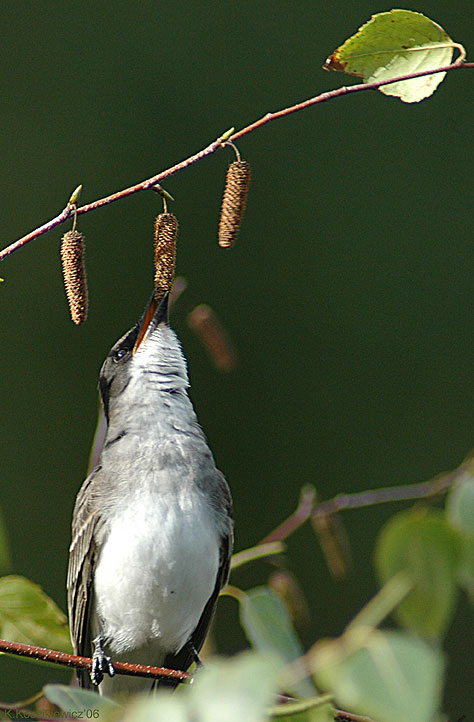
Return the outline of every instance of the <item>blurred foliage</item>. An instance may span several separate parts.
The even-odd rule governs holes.
[[[471,457],[460,466],[447,496],[447,511],[426,506],[394,515],[379,532],[374,559],[382,582],[380,590],[353,619],[338,638],[319,640],[305,653],[293,624],[287,595],[278,593],[278,587],[261,586],[244,591],[233,585],[226,591],[239,602],[241,625],[254,650],[227,661],[212,661],[196,674],[195,684],[185,686],[177,696],[159,695],[156,700],[147,698],[128,704],[120,714],[114,701],[100,698],[101,719],[188,722],[239,722],[243,719],[260,722],[273,717],[295,722],[324,722],[334,717],[333,700],[354,713],[368,715],[378,722],[433,722],[439,718],[446,661],[440,642],[455,612],[458,587],[473,588],[462,552],[463,544],[474,539],[474,517],[471,513],[474,461]],[[10,576],[0,579],[0,632],[3,638],[62,649],[67,648],[65,620],[53,602],[35,585],[22,578]],[[100,708],[91,692],[61,686],[47,686],[44,691],[48,699],[65,711]],[[266,560],[270,563],[281,546],[281,540],[240,552],[232,576],[239,576],[245,566]],[[301,701],[269,709],[275,695],[284,691],[296,695]],[[405,630],[388,630],[380,627],[392,612]],[[330,696],[318,696],[313,683]],[[286,523],[288,538],[296,529]],[[429,490],[425,490],[425,504],[429,504]],[[300,526],[310,521],[309,517],[299,522]]]
[[[44,593],[39,586],[22,577],[13,575],[0,578],[0,638],[21,643],[54,649],[68,653],[72,652],[67,619],[51,598]],[[27,657],[23,657],[25,661],[37,661]]]

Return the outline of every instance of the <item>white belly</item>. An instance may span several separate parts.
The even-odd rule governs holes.
[[[101,634],[105,639],[109,653],[125,659],[132,650],[154,649],[154,654],[147,664],[159,664],[166,653],[178,651],[185,644],[196,627],[205,605],[212,593],[216,582],[219,560],[219,539],[207,507],[198,494],[192,494],[192,499],[150,494],[138,504],[135,500],[113,524],[100,552],[94,578],[95,609],[93,635]],[[132,653],[128,661],[135,661]]]

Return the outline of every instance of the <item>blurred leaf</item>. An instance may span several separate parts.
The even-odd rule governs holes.
[[[249,640],[256,649],[265,653],[271,653],[277,656],[283,665],[300,658],[304,653],[301,643],[292,625],[287,609],[278,595],[267,587],[260,587],[249,591],[241,600],[240,607],[240,620],[243,628]],[[316,691],[311,681],[307,679],[293,681],[288,689],[299,697],[312,697]]]
[[[332,692],[340,704],[354,712],[371,716],[379,722],[431,722],[440,707],[443,675],[443,660],[440,653],[421,640],[400,632],[383,632],[374,629],[354,652],[354,637],[350,640],[344,635],[340,640],[333,642],[323,642],[317,645],[314,658],[316,666],[316,681],[319,686]]]
[[[404,626],[414,629],[428,637],[440,637],[446,630],[454,613],[457,589],[455,581],[460,551],[459,539],[447,522],[443,513],[431,510],[421,513],[402,513],[392,517],[382,530],[377,540],[375,552],[375,562],[379,578],[383,583],[400,571],[404,571],[415,587],[395,611],[396,616]]]
[[[264,722],[268,721],[267,709],[273,700],[277,692],[279,667],[275,660],[263,657],[255,652],[246,652],[231,659],[214,659],[196,674],[192,685],[184,685],[172,696],[165,693],[153,697],[139,698],[125,709],[121,722]]]
[[[459,565],[458,576],[459,581],[465,588],[474,605],[474,475],[469,471],[462,476],[449,493],[446,508],[448,518],[454,527],[459,530],[461,549],[461,560]]]
[[[343,72],[363,78],[364,82],[371,82],[444,66],[451,63],[453,54],[453,42],[442,27],[420,13],[401,9],[394,9],[387,12],[376,14],[326,60],[324,68]],[[403,101],[408,103],[417,102],[431,95],[442,81],[446,73],[438,73],[380,87],[381,93],[398,97]]]
[[[52,599],[47,596],[38,585],[21,576],[7,576],[0,579],[0,637],[12,641],[34,645],[71,653],[71,645],[67,620],[65,616]],[[38,661],[24,657],[20,658],[26,661]]]
[[[387,581],[379,591],[358,613],[349,624],[345,631],[352,630],[358,627],[377,627],[402,601],[413,588],[413,584],[405,572],[398,572]]]
[[[453,487],[448,496],[446,506],[446,510],[448,517],[453,525],[461,531],[474,537],[474,477],[471,472],[460,478]]]
[[[5,524],[0,510],[0,574],[3,574],[11,569],[11,564],[9,552],[8,541],[7,533]]]
[[[310,619],[309,605],[304,592],[298,580],[294,574],[286,569],[280,569],[270,575],[268,581],[268,585],[282,600],[290,616],[291,622],[295,627],[308,624]]]
[[[279,667],[277,661],[273,658],[252,652],[244,652],[236,657],[226,660],[217,660],[205,665],[205,669],[197,673],[188,698],[189,720],[203,722],[262,722],[267,719],[266,709],[272,702],[277,691]]]
[[[251,562],[269,557],[274,555],[283,553],[286,549],[286,545],[282,542],[278,541],[276,542],[262,543],[250,548],[241,551],[233,555],[231,561],[231,569],[234,570]]]
[[[335,715],[334,706],[332,702],[332,695],[321,695],[312,698],[295,702],[291,702],[272,707],[268,711],[272,719],[276,719],[279,722],[333,722]]]
[[[190,722],[190,717],[183,697],[164,692],[160,692],[160,696],[142,696],[131,699],[131,703],[127,705],[119,722]],[[198,722],[197,714],[192,722]]]
[[[118,703],[93,691],[70,686],[52,684],[48,684],[43,689],[44,694],[48,700],[70,715],[71,718],[94,719],[99,719],[103,722],[103,717],[117,710],[121,707]],[[97,709],[98,715],[96,718],[93,714]],[[91,714],[86,714],[89,710]]]
[[[462,557],[459,565],[458,576],[459,583],[464,587],[470,599],[471,602],[474,606],[474,541],[470,539],[465,539],[462,545]]]
[[[312,526],[317,536],[329,570],[333,577],[339,580],[346,579],[352,567],[352,558],[349,538],[340,516],[335,513],[327,513],[323,514],[315,512],[311,517]]]

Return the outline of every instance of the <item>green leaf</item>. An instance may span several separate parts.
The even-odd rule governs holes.
[[[53,649],[70,653],[71,647],[67,619],[52,599],[47,596],[38,585],[21,576],[7,576],[0,579],[0,637],[12,641]],[[29,658],[21,657],[21,659],[33,661]]]
[[[253,652],[244,652],[236,657],[226,660],[218,660],[206,664],[205,669],[197,674],[188,698],[189,721],[197,719],[202,722],[263,722],[267,719],[266,710],[277,694],[279,665],[274,658]]]
[[[472,605],[474,606],[474,541],[471,539],[464,539],[462,545],[462,557],[459,565],[458,578],[459,582],[465,589],[470,599]]]
[[[400,632],[383,632],[374,629],[355,652],[353,641],[348,643],[345,634],[339,641],[321,643],[315,655],[316,666],[316,682],[321,688],[329,690],[334,694],[339,704],[352,711],[372,717],[380,722],[431,722],[440,707],[444,664],[440,653],[421,640]]]
[[[240,620],[247,637],[254,647],[261,652],[275,654],[283,665],[300,658],[304,653],[303,648],[292,625],[288,612],[280,597],[268,587],[261,587],[251,590],[242,597],[240,607]],[[289,681],[287,689],[298,696],[305,697],[312,697],[316,691],[311,681],[307,679]]]
[[[160,695],[152,696],[141,696],[131,700],[131,703],[127,705],[122,716],[120,716],[120,722],[191,722],[191,719],[186,708],[185,700],[180,696],[174,695],[173,697],[165,692],[160,692]],[[199,716],[195,715],[193,722],[198,722]],[[101,718],[97,722],[102,722]]]
[[[402,625],[417,631],[430,638],[443,636],[454,614],[456,599],[456,575],[460,551],[459,538],[446,521],[444,514],[433,510],[421,513],[402,513],[395,516],[385,525],[378,537],[375,552],[375,563],[379,578],[383,583],[400,571],[404,571],[415,587],[396,610],[395,614]]]
[[[345,631],[350,630],[360,627],[377,627],[398,606],[413,588],[413,584],[405,572],[402,571],[397,573],[388,580],[377,593],[358,613],[349,624]]]
[[[267,711],[270,715],[271,719],[275,719],[279,722],[333,722],[335,715],[335,710],[332,701],[332,695],[319,695],[319,696],[304,700],[300,700],[296,702],[291,702],[272,707]]]
[[[462,55],[463,50],[449,37],[442,27],[420,13],[401,9],[394,9],[387,12],[376,14],[326,60],[324,68],[340,71],[363,78],[364,82],[371,82],[444,66],[451,64],[454,47],[459,47]],[[408,103],[417,102],[431,95],[444,78],[446,73],[438,73],[379,87],[382,93],[395,96]]]
[[[279,667],[275,661],[254,652],[246,652],[228,660],[214,659],[196,674],[192,685],[183,685],[172,697],[164,692],[154,697],[138,698],[125,709],[121,722],[264,722],[268,720],[267,709],[277,692]]]
[[[121,707],[118,703],[93,691],[78,688],[70,686],[52,684],[48,684],[42,689],[47,699],[72,717],[79,719],[97,719],[103,721],[104,716],[116,711]]]
[[[464,586],[473,604],[474,604],[474,476],[468,467],[466,472],[453,487],[448,496],[446,510],[449,520],[459,533],[461,546],[461,559],[459,564],[458,575],[459,582]]]
[[[446,510],[448,517],[453,525],[462,532],[471,535],[474,539],[474,476],[470,473],[465,473],[456,483],[451,490],[448,496],[446,506]]]

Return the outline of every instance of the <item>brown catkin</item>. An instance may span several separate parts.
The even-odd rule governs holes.
[[[173,283],[175,270],[176,243],[178,231],[178,222],[173,213],[161,213],[155,218],[154,243],[155,286],[155,298],[159,303],[166,293],[170,291]]]
[[[84,258],[85,250],[84,238],[83,234],[75,230],[72,230],[65,233],[62,238],[61,249],[61,258],[65,288],[70,310],[71,318],[76,325],[80,325],[86,320],[88,311],[88,296],[87,281]]]
[[[222,204],[219,226],[218,237],[219,246],[225,248],[231,247],[234,243],[239,230],[246,206],[248,190],[251,176],[250,165],[245,161],[237,160],[230,165],[227,172]]]

